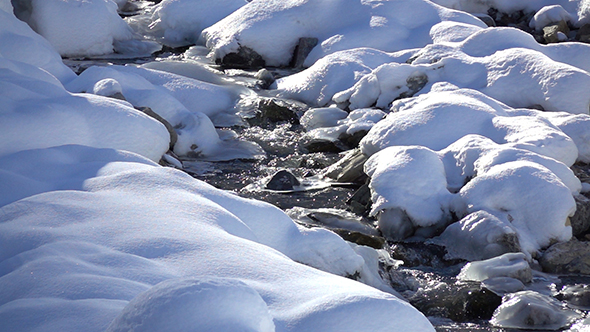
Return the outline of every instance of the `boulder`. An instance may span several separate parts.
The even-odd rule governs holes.
[[[369,157],[362,153],[360,149],[357,148],[349,152],[338,162],[329,167],[324,171],[323,176],[331,178],[339,182],[364,184],[368,178],[364,170],[364,165],[368,158]]]
[[[564,286],[555,296],[559,301],[564,301],[571,307],[584,310],[590,310],[590,286],[585,284],[577,284],[575,285]]]
[[[284,123],[299,124],[299,117],[298,113],[302,112],[304,106],[297,103],[275,98],[262,98],[257,102],[253,117],[247,119],[248,123],[253,126],[268,127],[278,123]]]
[[[547,249],[540,258],[539,262],[545,272],[560,274],[579,274],[590,275],[590,243],[579,241],[573,237],[570,241],[555,244]]]
[[[299,186],[300,182],[292,173],[286,170],[280,170],[272,176],[268,183],[266,184],[265,188],[270,190],[283,191],[288,191],[293,190],[295,186]]]
[[[252,49],[248,47],[240,46],[237,52],[231,53],[226,54],[223,58],[216,60],[216,64],[226,68],[249,69],[259,69],[265,67],[265,60],[257,53]]]
[[[583,239],[585,235],[589,233],[590,227],[590,199],[584,195],[580,194],[574,196],[576,203],[576,211],[574,215],[569,218],[572,229],[572,234],[579,239]]]
[[[575,39],[578,41],[586,43],[590,43],[590,24],[584,24],[584,25],[580,27],[580,28],[576,33]]]
[[[302,68],[306,58],[312,50],[318,43],[318,39],[313,37],[304,37],[299,39],[298,43],[294,50],[292,60],[291,58],[290,66],[294,68]]]
[[[543,28],[543,36],[546,43],[556,43],[567,40],[567,36],[570,31],[566,21],[561,20],[558,24],[547,26]]]

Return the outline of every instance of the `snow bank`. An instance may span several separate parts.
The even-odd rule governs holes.
[[[176,47],[194,44],[198,42],[202,30],[214,24],[249,2],[244,0],[164,0],[154,7],[143,17],[133,17],[129,19],[130,25],[140,32],[157,39],[169,46]]]
[[[259,147],[253,143],[234,140],[221,140],[210,118],[219,118],[225,121],[232,116],[237,121],[234,107],[240,96],[241,90],[230,87],[211,84],[175,74],[132,66],[119,66],[99,67],[95,66],[86,70],[77,78],[66,86],[70,91],[77,92],[106,93],[104,86],[105,82],[110,82],[120,87],[122,96],[136,107],[149,107],[173,126],[178,135],[178,140],[174,147],[174,152],[179,155],[212,159],[252,158],[263,153]]]
[[[2,2],[4,8],[0,12],[0,57],[10,60],[23,62],[44,69],[64,83],[76,77],[75,74],[68,68],[63,63],[60,56],[51,45],[43,38],[36,33],[25,23],[13,16],[11,2],[6,0]]]
[[[135,152],[157,162],[168,149],[170,135],[164,126],[159,122],[134,109],[130,104],[109,98],[87,94],[72,94],[66,91],[55,77],[36,67],[23,63],[0,58],[0,99],[3,105],[0,114],[0,139],[3,143],[0,147],[0,156],[20,151],[69,144],[80,144],[95,147],[105,147]]]
[[[303,37],[313,37],[319,39],[319,44],[311,52],[305,62],[305,66],[310,66],[320,58],[337,51],[361,47],[369,47],[387,51],[394,51],[411,48],[420,47],[432,42],[429,32],[431,26],[442,21],[454,21],[482,27],[486,27],[484,23],[470,15],[438,6],[428,1],[416,0],[390,1],[378,1],[340,0],[327,2],[318,0],[289,1],[274,0],[250,2],[219,22],[203,31],[202,37],[211,50],[215,59],[221,59],[227,54],[237,52],[241,46],[252,49],[264,59],[267,65],[274,66],[288,65],[299,39]]]
[[[7,330],[23,329],[73,331],[103,331],[112,322],[111,331],[133,327],[148,331],[164,326],[187,326],[200,314],[199,326],[217,326],[225,322],[232,327],[250,327],[257,331],[272,331],[272,323],[280,331],[354,331],[366,329],[373,331],[434,331],[427,319],[409,305],[393,296],[356,282],[295,263],[290,258],[344,275],[353,273],[364,266],[364,260],[336,235],[324,230],[308,230],[297,226],[282,212],[269,204],[245,199],[216,189],[174,169],[160,167],[141,157],[78,146],[69,146],[40,151],[26,151],[3,160],[1,176],[28,184],[34,195],[1,207],[0,216],[0,257],[3,276],[0,281],[0,319]],[[14,159],[29,166],[16,178],[6,166]],[[217,309],[213,303],[230,303],[235,310]],[[15,200],[11,192],[2,191],[3,202]],[[59,187],[63,190],[37,193]]]

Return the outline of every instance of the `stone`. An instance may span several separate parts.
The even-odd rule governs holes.
[[[257,102],[256,109],[254,112],[254,117],[248,118],[247,120],[250,125],[255,126],[268,127],[278,123],[285,123],[285,122],[297,125],[299,124],[299,118],[298,113],[302,108],[294,103],[291,103],[281,99],[273,98],[262,98]]]
[[[350,210],[354,213],[360,215],[366,215],[370,210],[372,203],[371,198],[371,194],[369,186],[365,184],[355,191],[353,195],[347,202],[350,206]]]
[[[272,176],[268,183],[266,184],[265,188],[267,189],[279,191],[288,191],[293,190],[295,186],[299,186],[300,184],[299,180],[290,172],[286,170],[280,170]]]
[[[291,67],[296,68],[302,68],[304,62],[306,58],[312,50],[318,43],[318,39],[313,37],[304,37],[299,39],[298,43],[294,50],[292,58],[290,64]]]
[[[362,153],[360,149],[357,148],[349,152],[338,162],[330,166],[323,172],[323,176],[331,178],[342,183],[352,183],[363,184],[367,181],[368,177],[364,172],[364,165],[368,158],[369,157]]]
[[[576,284],[578,285],[565,286],[554,296],[561,301],[565,301],[568,305],[568,306],[584,310],[590,310],[590,286],[585,284]]]
[[[583,242],[573,238],[569,241],[555,244],[547,249],[540,258],[539,262],[545,272],[559,274],[579,274],[590,275],[590,242]]]
[[[259,69],[265,67],[265,60],[257,53],[252,49],[248,47],[244,46],[240,46],[237,52],[226,54],[222,59],[216,59],[216,64],[221,66],[224,68],[251,69]]]
[[[406,80],[406,86],[408,87],[409,91],[402,93],[399,98],[406,98],[414,96],[418,92],[428,83],[428,76],[424,73],[418,72],[410,76]]]
[[[589,233],[590,227],[590,199],[584,195],[580,194],[581,195],[575,195],[574,198],[576,202],[576,210],[573,216],[569,218],[572,228],[572,232],[574,236],[580,239],[583,239],[585,235]]]
[[[543,28],[543,36],[546,43],[557,43],[564,40],[563,39],[564,34],[567,41],[567,35],[570,31],[566,21],[561,20],[558,24],[547,26]],[[562,35],[559,35],[561,31]]]
[[[268,70],[264,68],[262,69],[261,69],[256,73],[255,78],[259,81],[257,85],[262,89],[269,89],[272,84],[274,83],[275,79],[273,73]]]
[[[318,153],[322,152],[327,153],[338,153],[346,150],[348,148],[344,146],[338,141],[333,141],[325,139],[311,138],[313,139],[306,139],[301,142],[301,146],[309,153]]]
[[[382,249],[386,242],[384,238],[379,236],[369,235],[359,232],[342,229],[333,229],[334,232],[340,236],[345,240],[360,245],[371,247],[375,249]]]
[[[168,131],[170,135],[170,143],[169,147],[171,151],[172,150],[178,139],[178,135],[176,131],[172,125],[149,107],[136,107],[136,109],[153,118],[160,122],[165,126]]]
[[[356,148],[358,147],[361,140],[367,135],[368,131],[366,130],[360,130],[355,132],[351,135],[345,132],[340,135],[339,134],[338,140],[343,143],[343,144],[349,148]]]
[[[575,40],[586,43],[590,43],[590,24],[587,23],[580,27],[580,28],[576,33]]]
[[[377,216],[377,225],[385,238],[391,241],[398,241],[403,240],[413,235],[416,229],[408,215],[405,211],[399,208],[393,208],[381,210]]]

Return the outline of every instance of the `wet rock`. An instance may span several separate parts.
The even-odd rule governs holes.
[[[341,229],[334,229],[333,231],[340,236],[345,240],[360,245],[371,247],[375,249],[382,249],[386,243],[384,238],[379,236],[363,234],[364,233]]]
[[[248,118],[247,120],[250,125],[254,126],[267,127],[279,123],[299,124],[299,117],[298,113],[301,112],[303,107],[294,103],[289,102],[285,100],[273,98],[263,98],[258,101],[254,113],[254,117]]]
[[[295,186],[299,186],[300,182],[293,174],[286,170],[281,170],[274,174],[265,187],[267,189],[281,191],[286,191],[293,190]]]
[[[360,149],[355,149],[347,153],[345,157],[335,164],[329,167],[323,174],[325,176],[334,179],[339,182],[364,184],[369,177],[364,172],[364,165],[368,158],[367,156],[362,153]]]
[[[303,149],[310,153],[319,153],[323,152],[328,153],[338,153],[347,150],[347,147],[342,144],[338,141],[333,141],[325,139],[311,138],[313,139],[306,139],[302,140],[301,145]]]
[[[255,78],[259,81],[258,86],[262,89],[268,89],[274,83],[275,79],[273,73],[268,70],[264,68],[262,69],[261,69],[256,73]]]
[[[292,60],[291,58],[290,66],[294,68],[302,68],[304,62],[306,58],[312,50],[318,43],[318,39],[313,37],[305,37],[299,39],[298,43],[294,50]]]
[[[491,318],[496,308],[503,302],[501,297],[486,289],[481,288],[479,283],[448,283],[440,282],[433,285],[422,288],[409,298],[410,303],[427,316],[446,317],[458,322],[477,319],[487,320]]]
[[[403,267],[411,267],[426,266],[438,268],[443,268],[458,264],[460,260],[452,260],[448,261],[444,259],[445,251],[443,247],[431,244],[426,244],[422,242],[399,242],[392,245],[388,249],[392,258],[403,261],[404,263]]]
[[[580,28],[576,33],[575,40],[586,43],[590,43],[590,24],[584,24],[584,25],[580,27]]]
[[[136,109],[153,118],[160,122],[165,126],[168,131],[170,135],[170,149],[172,150],[178,139],[178,136],[176,131],[172,125],[166,120],[156,113],[149,107],[136,107]]]
[[[575,285],[569,286],[564,286],[555,296],[558,300],[567,302],[568,306],[580,309],[586,310],[590,310],[590,285],[582,284]]]
[[[567,35],[570,31],[566,21],[562,21],[557,24],[548,26],[543,28],[543,36],[546,43],[556,43],[567,40]]]
[[[350,149],[358,147],[361,140],[367,135],[368,131],[366,130],[361,130],[354,132],[352,135],[345,132],[340,135],[339,134],[338,140],[344,144],[344,145]]]
[[[365,184],[355,191],[355,193],[348,199],[346,203],[350,206],[350,210],[354,213],[360,215],[366,215],[370,211],[372,203],[370,190],[369,185]]]
[[[579,274],[590,275],[590,242],[581,242],[574,238],[570,241],[556,244],[548,248],[543,254],[539,260],[539,262],[545,272],[560,274]]]
[[[517,279],[509,277],[493,277],[485,280],[481,283],[482,287],[491,291],[500,296],[511,293],[514,293],[519,291],[524,290],[525,286],[523,282]]]
[[[311,209],[300,207],[295,207],[286,211],[286,212],[292,219],[301,224],[308,226],[320,226],[334,230],[347,231],[363,234],[370,236],[377,236],[379,233],[373,224],[364,218],[345,210],[330,208]],[[349,236],[355,237],[354,233]],[[380,240],[381,244],[382,246],[383,240]]]
[[[573,235],[580,239],[583,239],[585,235],[589,233],[590,227],[590,199],[583,195],[576,195],[574,196],[576,203],[576,211],[573,216],[569,218],[572,229]]]
[[[381,210],[377,216],[378,226],[384,237],[392,241],[399,241],[407,238],[413,235],[416,230],[411,219],[405,211],[399,208],[393,208]]]
[[[265,67],[265,60],[257,53],[253,49],[244,46],[240,46],[237,52],[226,54],[222,59],[216,59],[216,64],[226,68],[249,69],[259,69]]]
[[[562,304],[554,298],[532,291],[524,291],[508,295],[503,298],[502,303],[497,309],[491,320],[491,324],[498,327],[524,329],[547,330],[557,330],[568,326],[581,317],[577,312],[564,308]]]

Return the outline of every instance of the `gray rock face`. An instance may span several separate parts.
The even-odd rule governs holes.
[[[560,39],[558,35],[559,33],[560,32],[566,35],[570,32],[569,28],[566,21],[562,21],[555,25],[551,25],[543,28],[543,36],[546,43],[556,43],[560,42]]]
[[[579,238],[583,238],[590,230],[590,199],[583,195],[574,196],[576,203],[576,211],[574,216],[570,217],[570,221],[572,228],[573,235]]]
[[[562,243],[558,243],[552,246],[545,251],[539,260],[539,262],[545,272],[560,274],[565,274],[576,273],[590,275],[590,242],[582,242],[573,238],[572,240]]]
[[[298,43],[294,50],[292,59],[291,60],[290,66],[294,68],[302,68],[304,62],[306,58],[312,50],[318,43],[318,39],[313,37],[305,37],[299,39]]]
[[[364,184],[368,178],[363,169],[365,163],[369,158],[361,152],[360,149],[354,149],[338,162],[327,169],[326,170],[323,175],[330,178],[334,179],[339,182]]]
[[[293,124],[299,124],[299,117],[298,113],[302,109],[294,103],[290,103],[282,99],[270,98],[263,98],[258,101],[254,117],[247,119],[248,123],[253,126],[268,127],[274,124],[287,122]]]
[[[578,41],[588,43],[590,43],[590,24],[586,24],[581,27],[580,28],[576,33],[575,39]]]

